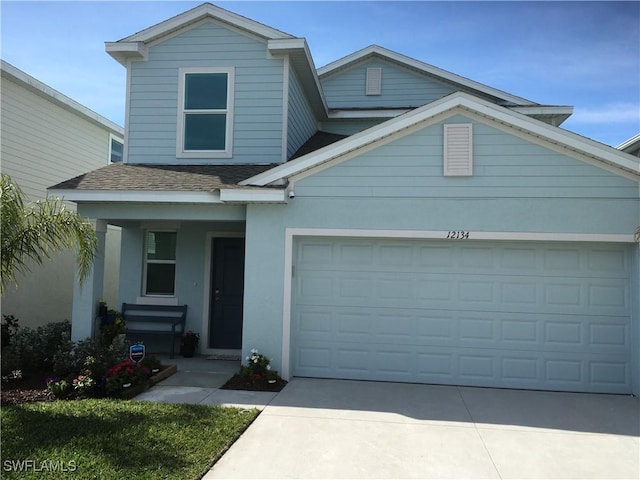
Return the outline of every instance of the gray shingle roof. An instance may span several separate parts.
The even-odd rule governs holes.
[[[238,182],[256,175],[276,166],[276,164],[260,165],[241,164],[237,165],[177,165],[123,164],[119,163],[106,166],[60,183],[49,188],[60,190],[115,190],[195,191],[202,191],[209,192],[225,188],[253,188],[238,185]]]

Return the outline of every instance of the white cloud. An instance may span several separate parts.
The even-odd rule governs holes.
[[[574,122],[595,124],[602,123],[617,123],[636,122],[640,124],[640,105],[632,103],[616,103],[612,104],[607,104],[598,108],[575,108],[574,112],[571,118]]]

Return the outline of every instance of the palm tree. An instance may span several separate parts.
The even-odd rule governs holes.
[[[97,252],[98,240],[92,225],[88,220],[69,210],[61,199],[45,199],[26,204],[24,194],[8,175],[2,174],[0,179],[1,253],[1,268],[0,293],[4,291],[7,284],[11,282],[17,285],[16,274],[29,271],[28,260],[41,264],[50,257],[51,252],[72,248],[76,250],[79,277],[81,281],[88,275]]]

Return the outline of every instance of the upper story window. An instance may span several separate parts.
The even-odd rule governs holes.
[[[122,140],[110,134],[109,158],[110,162],[114,163],[123,161],[123,144]]]
[[[176,156],[180,158],[227,158],[232,156],[233,121],[234,75],[234,68],[210,68],[179,68],[179,89]]]

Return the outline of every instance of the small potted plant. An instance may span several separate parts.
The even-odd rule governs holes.
[[[198,346],[200,337],[199,334],[192,331],[186,331],[181,337],[181,342],[180,353],[184,356],[182,357],[190,358],[194,356],[195,351]]]

